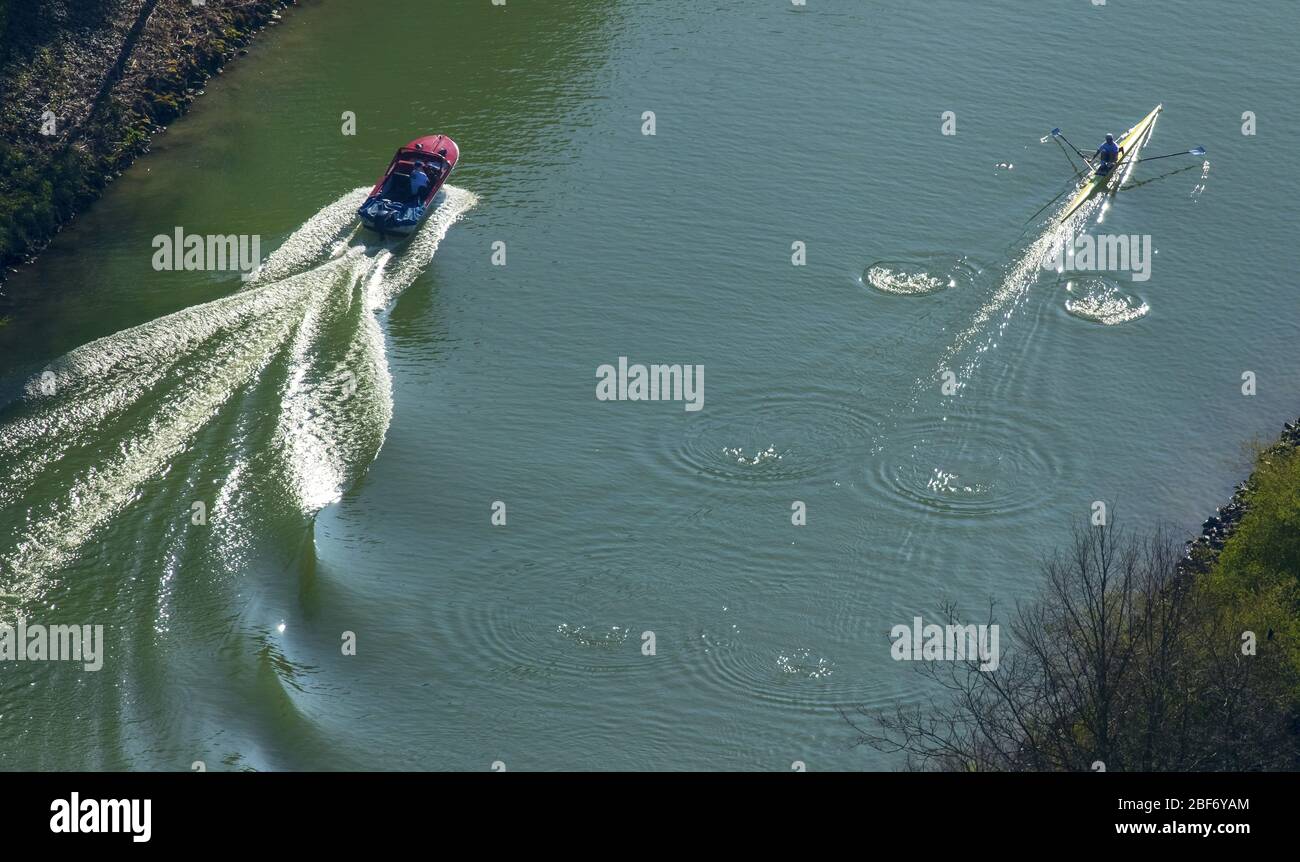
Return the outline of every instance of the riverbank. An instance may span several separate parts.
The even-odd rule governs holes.
[[[242,53],[258,31],[277,22],[282,11],[297,0],[260,0],[239,4],[168,4],[150,0],[66,0],[37,4],[0,0],[0,211],[0,288],[10,272],[30,261],[140,155],[148,151],[151,138],[188,109],[209,78]],[[5,299],[0,289],[0,313]]]
[[[1205,522],[1202,534],[1190,544],[1189,559],[1203,589],[1236,631],[1254,633],[1253,643],[1268,642],[1279,646],[1289,663],[1300,675],[1300,420],[1286,424],[1278,441],[1259,452],[1251,476],[1239,486],[1230,503]],[[1292,693],[1300,704],[1300,689]]]
[[[1241,534],[1244,523],[1248,532],[1282,501],[1274,498],[1286,492],[1285,484],[1277,488],[1274,479],[1284,478],[1300,464],[1300,419],[1284,424],[1279,440],[1260,451],[1250,477],[1237,485],[1228,504],[1219,508],[1202,525],[1201,533],[1188,542],[1188,556],[1185,568],[1198,573],[1206,572],[1217,566],[1228,547],[1239,548],[1250,540]],[[1278,510],[1273,515],[1284,516],[1285,510]],[[1300,530],[1296,530],[1297,541],[1300,541]],[[1257,513],[1253,519],[1249,517],[1253,511]],[[1300,482],[1295,487],[1300,490]]]

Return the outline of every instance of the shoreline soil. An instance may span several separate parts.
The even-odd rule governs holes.
[[[101,195],[106,187],[148,149],[153,136],[186,111],[203,90],[204,83],[242,53],[260,30],[278,22],[282,11],[298,0],[254,0],[238,4],[214,3],[200,5],[152,0],[51,0],[37,4],[24,0],[0,0],[0,223],[0,322],[5,309],[4,278],[33,260],[59,232]]]

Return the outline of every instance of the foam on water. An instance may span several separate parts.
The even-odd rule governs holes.
[[[139,498],[145,484],[165,474],[198,434],[237,396],[271,384],[280,391],[277,415],[259,418],[272,427],[281,469],[295,506],[307,516],[336,499],[377,454],[392,415],[391,384],[377,315],[428,265],[446,232],[478,200],[471,192],[448,185],[435,212],[410,241],[402,245],[369,243],[350,232],[364,187],[343,195],[295,231],[236,293],[88,343],[58,358],[27,384],[25,396],[0,423],[0,507],[15,515],[16,534],[0,546],[0,591],[22,601],[39,597],[50,579],[122,510]],[[229,507],[247,458],[238,435],[256,433],[244,423],[223,446],[238,463],[223,476],[214,504]]]
[[[1140,298],[1124,294],[1116,285],[1103,278],[1090,278],[1071,282],[1066,285],[1067,296],[1063,306],[1068,313],[1080,319],[1109,326],[1117,325],[1142,318],[1150,311],[1149,305]]]
[[[876,261],[866,267],[862,276],[863,282],[883,293],[895,295],[914,296],[925,295],[957,287],[968,287],[973,284],[978,272],[965,258],[954,258],[950,255],[928,254],[916,255],[903,259]]]
[[[895,270],[880,264],[875,264],[867,269],[866,279],[869,284],[883,292],[907,295],[927,294],[955,286],[954,280],[937,277],[926,272],[908,272]]]

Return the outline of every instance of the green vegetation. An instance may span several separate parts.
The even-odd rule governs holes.
[[[1287,654],[1293,667],[1300,673],[1300,449],[1278,445],[1260,453],[1246,493],[1247,510],[1208,574],[1200,580],[1201,589],[1215,602],[1236,616],[1244,630],[1256,631],[1261,639],[1277,642]]]
[[[0,223],[4,228],[0,235],[0,258],[7,262],[20,258],[25,249],[39,246],[74,214],[79,205],[94,197],[98,190],[89,160],[80,150],[70,150],[47,160],[37,158],[5,143],[0,143]]]

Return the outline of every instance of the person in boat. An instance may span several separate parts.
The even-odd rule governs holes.
[[[1115,142],[1113,134],[1107,133],[1103,143],[1097,150],[1093,158],[1097,160],[1095,172],[1100,175],[1108,174],[1123,155],[1123,149]]]
[[[410,190],[414,205],[423,201],[425,195],[431,183],[428,175],[425,171],[423,162],[417,162],[412,170],[410,177]]]

